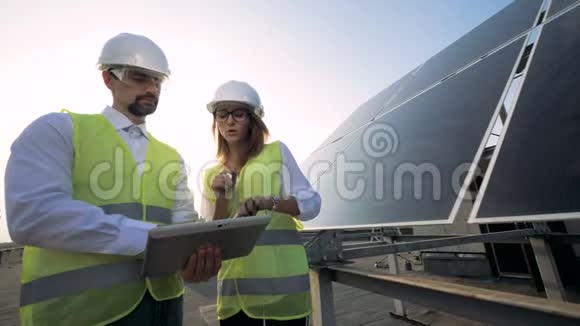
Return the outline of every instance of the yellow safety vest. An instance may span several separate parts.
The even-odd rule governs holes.
[[[184,291],[181,277],[175,273],[153,279],[141,276],[141,262],[137,256],[126,256],[72,252],[25,246],[21,278],[21,293],[20,316],[22,325],[105,325],[126,316],[138,305],[147,289],[156,300],[165,300],[180,297]],[[73,122],[74,141],[73,198],[99,207],[109,214],[121,214],[134,219],[159,224],[170,224],[175,195],[174,182],[170,179],[179,175],[179,157],[174,149],[158,141],[149,134],[146,162],[142,176],[138,174],[137,166],[127,146],[107,119],[102,115],[73,114],[69,112]]]
[[[219,319],[226,319],[243,310],[245,314],[253,318],[283,320],[297,319],[307,316],[311,313],[311,302],[308,264],[305,250],[298,231],[301,226],[299,221],[287,214],[274,213],[272,219],[253,250],[248,256],[224,261],[218,275],[218,293],[217,310]],[[278,196],[280,192],[279,180],[282,167],[282,160],[279,142],[266,145],[258,155],[248,161],[241,171],[237,180],[234,198],[229,201],[228,214],[233,217],[240,203],[249,198],[259,196]],[[217,165],[205,171],[204,180],[205,195],[215,204],[216,199],[211,187],[212,179],[223,170],[223,166]]]

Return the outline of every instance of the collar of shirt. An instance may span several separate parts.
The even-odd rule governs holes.
[[[134,125],[127,117],[120,112],[113,108],[109,106],[107,106],[102,113],[105,117],[113,126],[117,131]],[[143,135],[148,139],[148,136],[146,126],[146,122],[135,126],[141,129]]]

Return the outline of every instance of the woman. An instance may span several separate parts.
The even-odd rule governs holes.
[[[272,211],[273,218],[251,253],[245,257],[224,261],[218,275],[218,316],[221,325],[306,325],[311,311],[308,264],[303,244],[297,231],[301,226],[299,221],[314,218],[320,210],[320,198],[303,175],[288,148],[281,142],[265,143],[269,133],[262,119],[264,114],[258,93],[247,82],[231,81],[219,87],[212,102],[208,104],[208,110],[214,115],[213,132],[217,142],[217,165],[204,172],[204,198],[201,209],[202,215],[216,219],[257,215],[261,211]]]

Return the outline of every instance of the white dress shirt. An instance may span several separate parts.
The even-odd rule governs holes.
[[[321,202],[320,195],[313,188],[300,169],[294,157],[288,148],[284,143],[279,142],[281,150],[282,164],[284,172],[280,174],[279,184],[280,186],[280,198],[287,198],[291,196],[295,197],[297,202],[300,214],[296,217],[303,221],[310,220],[317,216],[320,210]],[[215,205],[211,202],[206,194],[203,194],[202,197],[200,209],[201,216],[206,217],[213,217],[215,210]]]
[[[7,164],[5,179],[5,198],[8,228],[12,238],[16,243],[39,247],[70,251],[122,255],[135,255],[144,252],[148,230],[157,226],[152,223],[135,220],[119,214],[105,214],[101,208],[73,198],[72,177],[74,155],[72,119],[65,113],[50,113],[39,118],[29,125],[12,144],[10,157]],[[135,125],[121,113],[108,106],[102,113],[113,126],[126,143],[141,173],[146,157],[148,138],[145,124]],[[194,208],[193,198],[187,184],[187,176],[184,163],[180,155],[181,175],[177,188],[181,195],[175,201],[172,217],[173,223],[188,220],[196,220],[198,216]]]

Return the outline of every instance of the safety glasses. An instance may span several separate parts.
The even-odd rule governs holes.
[[[115,68],[108,70],[115,78],[129,86],[146,89],[154,86],[160,90],[165,90],[167,86],[167,77],[161,74],[158,74],[147,70],[135,68],[125,67],[120,68]]]

